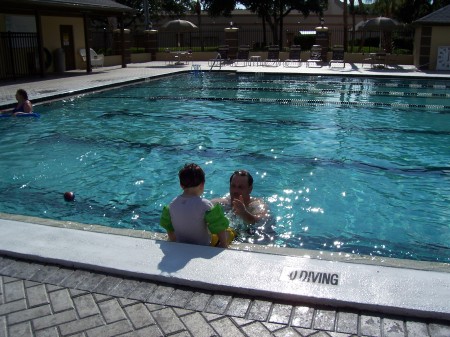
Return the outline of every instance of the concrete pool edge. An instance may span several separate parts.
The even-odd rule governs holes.
[[[361,264],[376,265],[397,268],[403,268],[427,271],[433,271],[450,273],[450,263],[413,260],[378,256],[374,256],[319,250],[311,250],[300,248],[293,248],[235,242],[228,248],[237,250],[286,256],[292,256],[322,260]],[[80,222],[58,220],[0,212],[0,220],[10,220],[56,227],[73,229],[96,232],[107,234],[166,241],[168,236],[162,233],[143,230],[109,227],[102,225],[79,223]]]
[[[401,269],[384,266],[321,260],[299,256],[291,256],[233,249],[224,250],[216,248],[179,244],[153,239],[116,235],[36,224],[13,220],[0,219],[0,253],[8,256],[85,269],[93,271],[156,281],[208,290],[221,291],[285,301],[301,301],[315,304],[426,318],[450,320],[450,307],[448,299],[450,284],[450,273],[443,272],[416,270],[405,268]]]

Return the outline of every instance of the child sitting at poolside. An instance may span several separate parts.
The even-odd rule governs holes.
[[[234,232],[229,226],[229,222],[224,213],[220,205],[213,205],[210,201],[201,197],[204,191],[205,177],[204,171],[198,165],[191,163],[184,166],[179,172],[179,180],[183,193],[174,199],[169,206],[164,206],[160,222],[161,226],[167,230],[170,241],[203,245],[219,246],[226,249],[235,236]]]

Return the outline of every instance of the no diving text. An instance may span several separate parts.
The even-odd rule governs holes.
[[[290,280],[299,280],[303,282],[307,282],[337,286],[339,282],[339,275],[335,273],[330,273],[318,272],[302,270],[294,270],[289,273]]]

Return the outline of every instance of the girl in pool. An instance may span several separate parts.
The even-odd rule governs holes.
[[[16,99],[18,103],[14,109],[12,110],[13,115],[19,115],[28,113],[32,113],[33,111],[32,103],[29,101],[27,92],[23,89],[18,89],[16,93]]]
[[[23,89],[18,89],[15,96],[17,101],[18,102],[16,106],[12,111],[6,112],[1,112],[4,113],[8,113],[13,115],[13,116],[33,113],[33,110],[32,103],[29,101],[27,92]]]

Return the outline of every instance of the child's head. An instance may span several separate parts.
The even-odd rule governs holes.
[[[179,172],[179,176],[180,184],[183,189],[187,188],[196,187],[205,182],[205,176],[204,172],[201,167],[193,163],[189,163],[191,164],[185,164],[185,165]]]
[[[16,100],[18,95],[24,100],[28,100],[28,96],[27,92],[23,89],[18,89],[16,93]]]

